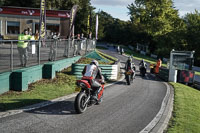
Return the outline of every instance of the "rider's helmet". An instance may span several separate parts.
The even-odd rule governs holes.
[[[132,62],[132,57],[130,55],[128,58],[128,61]]]
[[[97,67],[99,65],[98,61],[94,60],[93,61],[92,59],[91,64],[95,64]]]

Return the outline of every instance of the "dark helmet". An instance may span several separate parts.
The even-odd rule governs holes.
[[[94,60],[93,61],[92,59],[91,64],[95,64],[97,67],[99,65],[98,61]]]

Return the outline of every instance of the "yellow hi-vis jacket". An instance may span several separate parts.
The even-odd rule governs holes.
[[[29,35],[20,34],[18,37],[18,40],[30,40],[31,38],[31,36]],[[17,46],[22,48],[26,48],[28,44],[28,42],[20,41],[18,41],[18,45]]]

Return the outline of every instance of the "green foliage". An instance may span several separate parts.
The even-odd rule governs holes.
[[[102,49],[106,50],[109,49],[103,46],[96,46],[96,49]]]
[[[90,0],[79,0],[78,6],[79,4],[79,6],[75,22],[75,28],[76,26],[75,31],[78,33],[85,33],[83,34],[88,35],[88,31],[87,33],[88,29],[87,25],[88,23],[88,15],[90,15],[90,11],[94,10],[93,9],[93,7],[91,5]]]
[[[135,3],[128,5],[129,13],[131,17],[130,18],[133,26],[140,34],[142,33],[146,39],[143,42],[143,44],[147,43],[150,47],[151,52],[158,54],[167,55],[168,55],[172,48],[179,48],[182,44],[184,41],[180,39],[177,40],[177,36],[184,27],[183,21],[178,17],[178,12],[173,6],[173,2],[170,0],[161,0],[157,1],[153,0],[145,1],[147,0],[136,0]]]
[[[173,4],[171,0],[158,0],[160,1],[151,0],[145,1],[147,0],[136,0],[134,4],[129,5],[128,8],[130,12],[128,13],[132,16],[131,17],[132,22],[140,25],[145,28],[143,30],[152,36],[163,35],[172,31],[173,31],[175,21],[174,20],[178,17],[177,13],[179,13],[173,7],[172,9]]]
[[[185,22],[187,26],[186,25],[187,31],[185,35],[185,36],[187,43],[187,47],[186,45],[187,50],[193,51],[194,49],[195,53],[195,63],[196,65],[200,65],[199,60],[200,62],[200,50],[199,52],[200,46],[200,14],[196,9],[194,13],[190,13],[185,16],[184,19]]]
[[[109,28],[108,28],[111,24],[112,26],[113,21],[114,21],[113,17],[109,14],[103,11],[100,11],[97,13],[100,21],[99,22],[98,38],[100,40],[105,40],[105,38],[109,38],[111,36],[107,35],[106,36],[106,32],[109,32]]]
[[[5,0],[3,4],[5,6],[11,6],[24,7],[32,7],[34,4],[35,0],[16,0],[18,1],[14,0]]]

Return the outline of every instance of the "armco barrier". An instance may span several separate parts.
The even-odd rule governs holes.
[[[4,93],[8,91],[9,91],[10,86],[9,88],[10,81],[9,83],[9,81],[11,73],[12,72],[8,72],[0,74],[0,94]]]
[[[158,69],[160,70],[159,71],[158,76],[165,81],[168,81],[169,75],[169,69],[162,67]]]
[[[99,65],[100,68],[101,66],[102,72],[103,76],[104,74],[105,79],[111,79],[115,80],[117,79],[118,71],[118,65]],[[84,68],[84,66],[87,64],[72,64],[72,74],[76,75],[77,78],[81,78],[82,76],[82,72]]]
[[[43,78],[47,79],[51,79],[55,77],[56,73],[57,72],[58,72],[64,69],[65,68],[66,68],[72,65],[72,63],[73,63],[80,59],[81,57],[82,56],[77,56],[75,57],[66,59],[53,62],[51,62],[44,64],[43,71]]]

